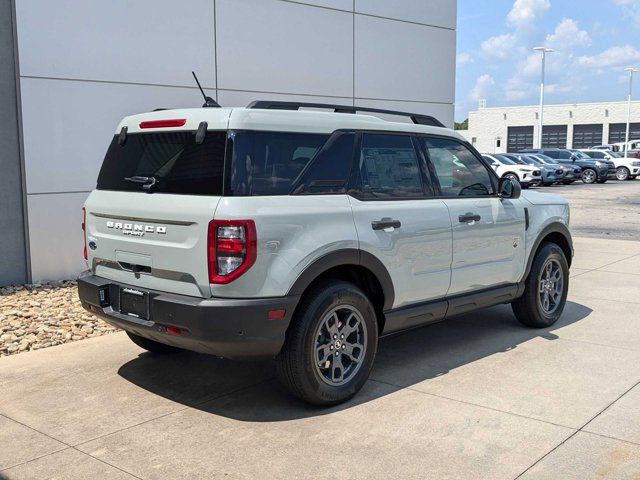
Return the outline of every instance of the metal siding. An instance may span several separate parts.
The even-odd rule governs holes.
[[[16,73],[12,2],[4,1],[0,3],[0,109],[3,113],[3,126],[0,130],[0,192],[0,243],[0,285],[27,281],[27,256],[25,239],[21,163],[20,152],[20,141]]]

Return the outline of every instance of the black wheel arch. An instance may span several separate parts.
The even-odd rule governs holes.
[[[542,244],[546,242],[551,242],[556,244],[562,249],[565,254],[569,268],[571,265],[573,254],[573,244],[571,235],[569,229],[565,224],[558,222],[554,222],[544,228],[537,237],[527,261],[525,273],[523,278],[527,278],[530,272],[537,253],[540,249]]]
[[[390,275],[384,264],[371,253],[357,249],[341,249],[329,253],[317,259],[312,263],[302,272],[289,290],[288,295],[302,295],[312,283],[324,275],[335,269],[353,267],[363,268],[369,271],[378,282],[384,299],[381,306],[383,311],[391,310],[395,297],[395,293],[393,283]]]

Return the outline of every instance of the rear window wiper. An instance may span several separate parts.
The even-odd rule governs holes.
[[[152,177],[146,176],[134,176],[130,177],[125,177],[124,179],[130,182],[143,184],[143,189],[148,192],[151,192],[152,188],[158,184],[158,178],[151,176]]]

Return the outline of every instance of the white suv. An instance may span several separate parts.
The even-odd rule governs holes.
[[[363,386],[373,365],[379,337],[497,304],[511,303],[517,319],[530,327],[548,327],[558,320],[565,306],[573,251],[567,202],[561,196],[531,192],[521,195],[519,183],[499,178],[469,143],[431,117],[353,107],[258,101],[246,108],[209,108],[157,111],[126,117],[118,126],[99,173],[97,187],[85,203],[85,256],[89,269],[78,281],[82,306],[124,330],[136,344],[154,353],[168,353],[185,349],[236,359],[275,356],[279,377],[290,392],[315,405],[332,405],[349,399]],[[408,116],[414,123],[395,123],[355,111]],[[330,111],[298,110],[303,107]]]
[[[635,179],[640,173],[640,159],[624,157],[624,153],[614,152],[610,150],[592,149],[581,149],[580,151],[592,158],[597,160],[600,159],[610,160],[615,164],[616,172],[615,174],[617,179],[621,181]]]
[[[520,182],[522,187],[527,188],[530,186],[540,185],[542,182],[541,169],[528,165],[522,165],[518,164],[506,156],[499,154],[482,154],[483,158],[488,161],[490,165],[499,177],[504,178],[512,178]]]

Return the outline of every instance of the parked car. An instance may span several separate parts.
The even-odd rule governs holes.
[[[616,168],[616,178],[621,181],[632,179],[635,179],[640,173],[640,159],[626,157],[621,153],[606,150],[588,149],[580,150],[591,158],[598,160],[604,159],[613,162]]]
[[[557,321],[565,307],[573,251],[567,201],[558,195],[522,191],[512,178],[499,178],[477,151],[462,136],[428,116],[333,105],[263,101],[244,108],[210,108],[155,111],[126,117],[119,123],[100,170],[96,186],[84,204],[84,254],[89,269],[78,280],[79,296],[84,308],[126,331],[133,342],[148,351],[164,354],[186,349],[234,359],[275,357],[275,373],[291,393],[315,405],[334,405],[353,397],[365,383],[373,365],[379,337],[497,304],[511,303],[516,317],[526,326],[547,328]],[[386,121],[357,111],[409,116],[415,124]],[[297,110],[314,106],[335,112]]]
[[[562,181],[564,172],[560,167],[545,165],[530,157],[526,154],[517,153],[519,154],[507,154],[509,159],[510,158],[517,162],[541,169],[542,179],[542,185],[547,187],[552,185],[557,182]]]
[[[483,157],[495,171],[500,178],[512,178],[520,183],[523,188],[527,188],[541,184],[541,169],[517,163],[504,155],[500,154],[482,154]]]
[[[612,162],[596,160],[589,158],[585,154],[575,153],[567,149],[546,148],[544,149],[529,149],[521,150],[522,153],[538,153],[543,154],[563,164],[570,166],[579,166],[582,170],[582,181],[587,184],[600,183],[605,183],[610,178],[615,178],[615,166]]]
[[[579,167],[571,166],[559,163],[558,161],[551,158],[543,154],[529,154],[528,156],[541,162],[544,164],[556,167],[562,168],[564,173],[562,177],[563,178],[562,183],[566,185],[572,184],[575,181],[581,179],[582,175],[582,169]]]

